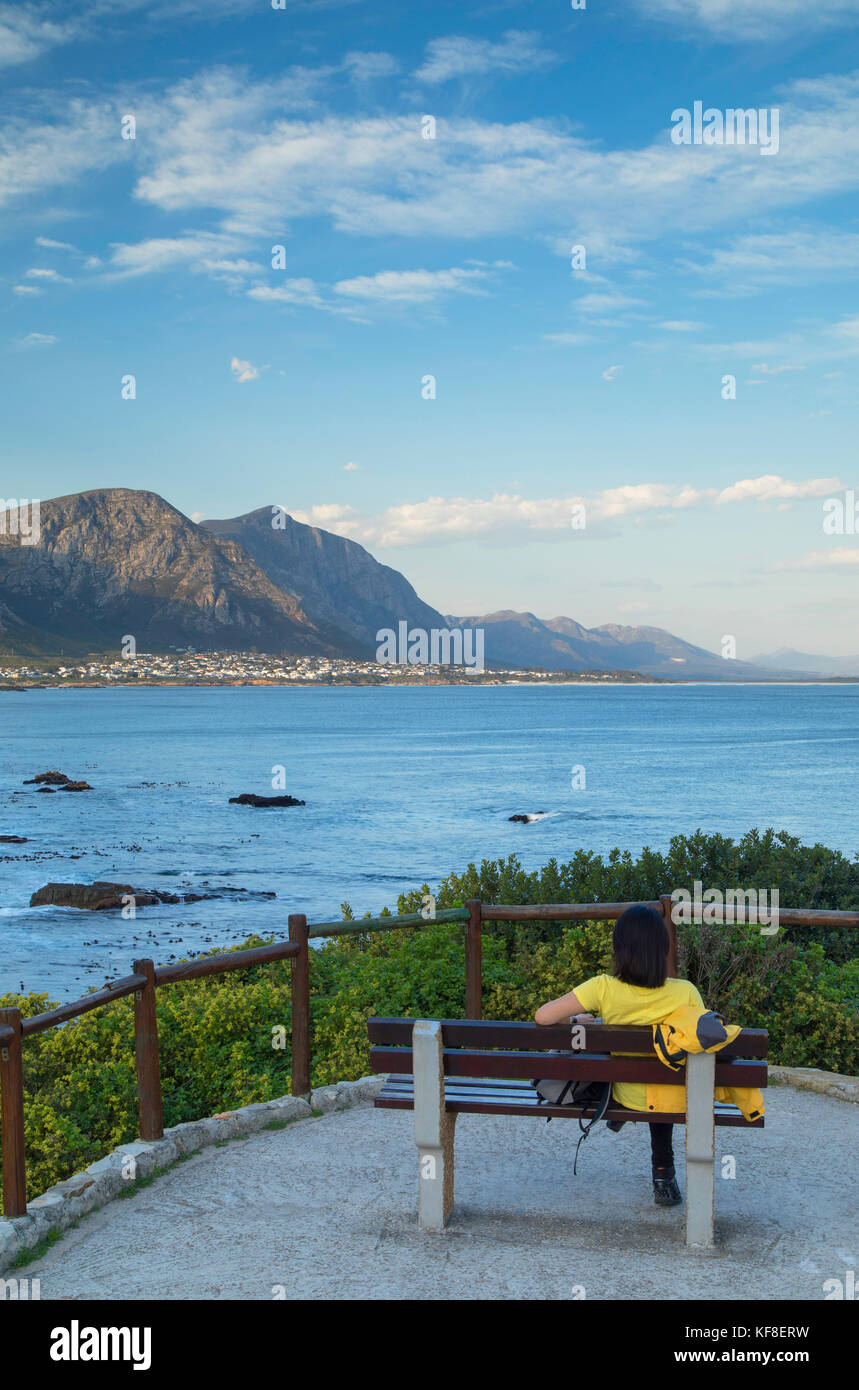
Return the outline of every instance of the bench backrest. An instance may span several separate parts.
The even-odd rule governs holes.
[[[570,1024],[546,1027],[524,1022],[469,1020],[442,1020],[444,1071],[450,1077],[575,1079],[685,1085],[685,1068],[675,1073],[655,1056],[651,1027],[627,1027],[590,1023],[575,1026],[584,1030],[584,1046],[570,1051],[573,1042]],[[766,1087],[767,1081],[766,1059],[768,1039],[766,1030],[746,1029],[716,1054],[716,1086]],[[373,1072],[412,1074],[412,1035],[415,1019],[372,1018],[367,1022]],[[617,1052],[646,1054],[638,1057],[605,1056]],[[582,1033],[577,1030],[576,1039],[581,1045]],[[550,1055],[556,1050],[567,1055]]]

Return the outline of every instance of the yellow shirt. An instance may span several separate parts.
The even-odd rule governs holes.
[[[706,1008],[696,987],[688,981],[670,978],[661,987],[651,988],[627,984],[612,976],[601,974],[575,987],[574,991],[584,1010],[600,1016],[605,1024],[620,1025],[650,1025],[663,1020],[677,1008],[685,1005]],[[645,1083],[617,1082],[613,1086],[613,1097],[619,1103],[634,1110],[647,1110]],[[642,1055],[638,1054],[612,1054],[617,1055]]]

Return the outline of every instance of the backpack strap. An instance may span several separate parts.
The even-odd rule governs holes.
[[[612,1082],[607,1082],[599,1100],[595,1102],[594,1114],[587,1124],[583,1124],[581,1115],[578,1120],[581,1133],[576,1147],[573,1172],[575,1177],[577,1170],[577,1161],[581,1145],[588,1136],[592,1128],[599,1120],[603,1119],[611,1100],[612,1090]]]

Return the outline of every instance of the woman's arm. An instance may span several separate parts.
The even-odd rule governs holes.
[[[548,1025],[568,1022],[577,1017],[584,1021],[593,1020],[594,1015],[584,1011],[582,1005],[573,991],[558,999],[548,1002],[537,1009],[534,1016],[537,1024]]]

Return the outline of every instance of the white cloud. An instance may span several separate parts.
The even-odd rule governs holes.
[[[778,499],[787,499],[796,500],[824,496],[843,488],[843,484],[836,478],[822,478],[796,482],[782,478],[778,475],[765,475],[756,479],[744,480],[736,483],[718,493],[715,499],[718,504],[740,501],[770,501]]]
[[[567,346],[576,346],[592,341],[592,335],[582,333],[560,332],[559,333],[542,335],[545,341]]]
[[[699,322],[687,320],[667,320],[658,325],[664,330],[675,332],[690,332],[699,331],[705,328],[705,324]]]
[[[20,284],[13,287],[13,293],[19,295],[25,295],[38,296],[43,292],[37,286]]]
[[[36,348],[54,345],[58,340],[56,336],[37,332],[32,332],[24,338],[17,340],[17,346],[24,348]]]
[[[374,52],[354,51],[347,54],[343,61],[342,66],[356,82],[365,82],[392,75],[399,71],[399,64],[392,54],[384,52]]]
[[[44,248],[68,251],[79,254],[78,250],[73,244],[52,239],[41,236],[35,237],[35,244]]]
[[[575,301],[575,307],[579,312],[589,315],[603,315],[641,306],[647,302],[640,299],[628,296],[618,291],[612,291],[607,293],[594,292],[582,296]]]
[[[201,20],[208,23],[259,10],[259,0],[61,0],[61,5],[45,0],[41,3],[12,3],[0,3],[0,67],[17,65],[37,59],[53,48],[78,41],[97,41],[104,36],[106,22],[114,34],[120,30],[124,19],[132,39],[138,36],[142,23],[156,28],[166,23]],[[358,0],[290,0],[289,10],[336,8],[352,4]],[[61,22],[57,17],[60,8],[65,15]]]
[[[84,182],[84,175],[123,161],[136,167],[135,197],[147,204],[190,218],[219,219],[216,231],[149,240],[137,248],[114,248],[114,272],[143,273],[174,257],[195,269],[227,259],[258,256],[272,227],[285,229],[304,217],[330,223],[338,231],[362,236],[455,238],[521,234],[597,245],[623,227],[625,244],[664,236],[666,226],[686,235],[859,187],[859,74],[796,82],[778,99],[786,138],[775,160],[761,160],[754,148],[675,146],[668,139],[668,123],[635,147],[608,151],[555,122],[532,120],[505,123],[454,117],[440,121],[438,140],[423,141],[417,112],[387,116],[304,115],[324,91],[332,70],[293,69],[274,78],[255,81],[245,73],[216,68],[155,93],[140,91],[133,99],[147,141],[125,142],[116,139],[117,107],[74,101],[42,123],[7,120],[0,178],[7,203]],[[578,305],[590,316],[608,312],[611,299],[585,295]],[[614,297],[617,309],[635,309],[628,296]],[[706,266],[721,264],[716,252]],[[568,230],[575,207],[575,234]]]
[[[555,55],[540,47],[539,34],[534,32],[510,30],[497,42],[460,36],[451,36],[431,40],[427,47],[425,60],[413,75],[420,81],[430,84],[445,82],[453,78],[492,73],[514,73],[538,70],[555,61]]]
[[[196,233],[172,238],[152,238],[134,244],[112,243],[110,258],[105,268],[106,276],[134,276],[186,266],[194,272],[217,271],[229,266],[238,273],[246,266],[247,272],[260,270],[260,266],[239,260],[228,260],[228,254],[238,248],[239,238],[224,233]]]
[[[760,372],[766,375],[778,375],[786,372],[801,371],[805,370],[805,365],[790,365],[788,364],[775,367],[770,367],[765,363],[753,364],[752,370]]]
[[[366,301],[382,301],[390,303],[413,304],[429,303],[448,293],[481,293],[480,283],[488,278],[489,272],[479,268],[453,268],[445,270],[384,271],[371,276],[361,276],[339,281],[333,287],[336,294]]]
[[[128,143],[116,139],[117,117],[101,103],[88,102],[75,98],[62,105],[58,102],[53,120],[28,121],[19,116],[10,117],[3,124],[2,152],[0,156],[0,205],[10,207],[34,196],[43,196],[47,191],[78,186],[86,176],[110,167],[123,157],[122,145],[126,151]]]
[[[824,551],[808,553],[800,557],[774,563],[768,567],[770,571],[787,571],[794,570],[801,571],[834,569],[839,570],[850,569],[859,565],[859,547],[847,547],[843,546]]]
[[[671,24],[672,36],[704,32],[709,36],[727,43],[751,41],[765,38],[778,40],[792,37],[796,32],[856,25],[856,0],[766,0],[636,0],[637,5],[647,18],[655,17]]]
[[[57,13],[44,5],[28,4],[1,4],[0,9],[0,67],[10,67],[35,60],[50,49],[73,39],[80,30],[80,22],[76,19],[66,22],[56,22],[50,16]]]
[[[830,331],[837,336],[845,338],[852,341],[859,340],[859,316],[841,320],[838,324],[833,325]]]
[[[618,365],[612,365],[602,372],[602,379],[609,382],[614,380],[617,374],[622,370],[622,366]]]
[[[256,285],[247,290],[248,297],[261,302],[278,303],[301,307],[308,307],[335,313],[346,312],[327,300],[323,292],[312,279],[304,277],[283,280],[277,286]]]
[[[859,234],[834,228],[802,227],[779,232],[743,235],[709,252],[706,260],[696,262],[682,257],[678,262],[679,268],[704,277],[721,280],[723,285],[713,293],[722,296],[727,288],[737,294],[753,293],[780,284],[794,286],[798,283],[813,283],[831,278],[855,278],[859,273]]]
[[[25,278],[39,279],[57,283],[70,283],[67,277],[61,275],[53,269],[35,267],[28,269],[25,273]]]
[[[836,477],[795,482],[773,474],[756,479],[741,480],[724,489],[696,488],[690,485],[653,483],[633,484],[607,489],[590,496],[575,495],[544,498],[525,498],[518,494],[496,494],[489,498],[431,497],[419,502],[391,506],[377,516],[364,516],[351,506],[324,504],[293,514],[297,520],[329,529],[362,543],[380,548],[413,546],[460,539],[479,538],[560,534],[570,529],[571,506],[584,503],[589,527],[629,516],[637,519],[648,518],[652,525],[665,515],[692,508],[709,508],[735,503],[767,503],[782,499],[793,500],[831,495],[845,487]]]
[[[235,356],[231,359],[230,368],[236,380],[240,383],[246,383],[258,379],[260,375],[260,368],[253,366],[250,362],[239,359]]]
[[[343,471],[359,471],[360,465],[352,461],[346,463],[343,467]]]

